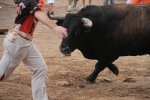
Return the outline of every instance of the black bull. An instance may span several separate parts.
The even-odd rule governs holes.
[[[68,33],[68,37],[63,39],[61,44],[60,46],[60,50],[61,52],[64,56],[69,55],[76,49],[80,50],[85,58],[89,59],[93,59],[98,61],[95,66],[95,68],[93,72],[86,78],[87,81],[93,83],[97,77],[100,72],[107,67],[115,74],[118,75],[119,71],[115,64],[111,64],[121,56],[134,56],[139,55],[150,54],[150,5],[134,5],[118,4],[118,5],[96,6],[86,6],[88,7],[82,9],[78,12],[76,13],[68,14],[67,13],[63,20],[63,18],[55,18],[58,16],[51,16],[51,20],[52,19],[58,20],[57,24],[61,25],[66,28],[67,28]],[[90,23],[86,22],[83,21],[83,18],[87,18]]]

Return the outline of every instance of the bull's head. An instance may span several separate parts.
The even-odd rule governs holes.
[[[59,16],[55,15],[49,17],[54,20],[58,20],[57,24],[60,25],[61,25],[65,28],[66,28],[68,33],[68,37],[64,38],[63,39],[60,46],[60,52],[61,52],[63,56],[69,56],[71,55],[71,51],[72,52],[76,49],[79,44],[80,40],[82,42],[81,38],[83,31],[88,30],[92,27],[92,21],[88,19],[81,16],[82,15],[74,14],[66,14],[68,15],[63,15]]]

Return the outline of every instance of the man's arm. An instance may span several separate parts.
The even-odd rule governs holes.
[[[37,10],[37,12],[36,10],[34,14],[37,19],[44,24],[50,28],[54,30],[59,37],[64,38],[68,36],[66,35],[68,35],[66,30],[68,30],[60,26],[58,26],[50,20],[44,12],[40,10]]]

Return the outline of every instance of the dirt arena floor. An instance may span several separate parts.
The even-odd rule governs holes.
[[[35,32],[34,39],[35,44],[43,56],[48,66],[48,70],[46,80],[47,78],[47,92],[50,100],[150,100],[150,57],[145,55],[133,57],[129,56],[125,57],[121,57],[114,62],[118,67],[120,71],[118,76],[116,76],[112,73],[106,68],[105,70],[100,73],[94,84],[85,84],[84,78],[88,76],[94,70],[94,66],[97,61],[93,60],[85,59],[80,52],[81,51],[75,50],[72,54],[72,56],[62,58],[59,51],[59,46],[61,42],[61,38],[58,38],[56,34],[52,30],[45,26],[40,22],[37,27]],[[32,100],[31,89],[31,78],[32,74],[28,68],[22,63],[16,68],[16,69],[12,75],[5,81],[0,83],[0,100]],[[15,16],[16,16],[15,11],[16,13],[16,6],[13,2],[13,0],[0,0],[0,6],[3,6],[0,10],[0,27],[4,27],[10,29],[12,28]],[[67,13],[67,7],[68,1],[62,0],[56,0],[54,6],[54,10],[55,14],[60,14]],[[2,44],[5,36],[0,34],[0,58],[3,53],[3,48]],[[102,5],[102,0],[93,0],[93,5]],[[125,3],[127,0],[116,0],[116,3]],[[81,0],[79,0],[78,5],[77,4],[78,10],[81,6]],[[45,4],[45,14],[47,11],[47,4]]]

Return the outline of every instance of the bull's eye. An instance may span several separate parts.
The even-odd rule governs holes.
[[[80,30],[77,30],[75,33],[76,35],[80,34]]]

